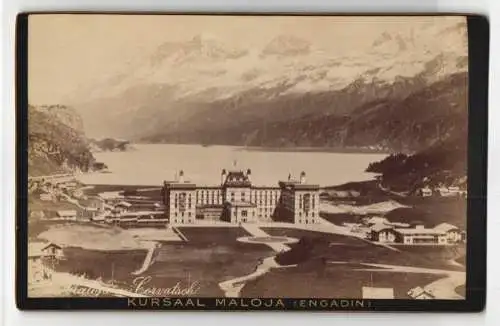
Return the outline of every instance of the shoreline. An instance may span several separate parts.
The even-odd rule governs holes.
[[[250,146],[242,145],[220,144],[211,144],[189,143],[178,143],[158,142],[154,143],[150,142],[137,142],[131,144],[140,146],[145,145],[161,145],[184,146],[193,146],[205,148],[216,147],[229,147],[243,151],[257,151],[280,152],[309,152],[328,153],[351,154],[382,154],[389,155],[393,153],[393,151],[386,149],[355,148],[335,147],[313,146],[299,146],[295,147],[289,146]]]

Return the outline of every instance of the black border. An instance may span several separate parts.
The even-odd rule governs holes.
[[[16,177],[16,303],[19,310],[112,310],[120,309],[137,310],[178,310],[191,311],[195,310],[240,311],[256,310],[303,311],[371,311],[414,312],[418,311],[437,312],[479,312],[484,309],[486,300],[486,235],[487,167],[487,129],[489,50],[489,23],[486,16],[455,13],[313,13],[290,13],[280,12],[268,13],[212,12],[128,12],[106,11],[53,11],[51,12],[30,12],[18,14],[16,25],[16,157],[17,164]],[[156,307],[149,304],[142,306],[137,304],[130,306],[127,298],[27,298],[27,176],[28,94],[27,90],[28,72],[28,25],[29,15],[66,14],[161,15],[241,15],[280,16],[467,16],[469,53],[469,113],[468,196],[466,300],[362,300],[365,307],[309,308],[300,307],[300,299],[283,299],[285,308],[274,307],[249,308],[243,305],[215,307],[215,298],[199,298],[200,304],[205,304],[205,308],[193,306],[173,307]]]

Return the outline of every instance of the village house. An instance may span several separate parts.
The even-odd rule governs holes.
[[[115,192],[102,192],[104,193],[99,193],[98,197],[104,201],[104,203],[111,205],[114,205],[122,201],[123,201],[124,198],[125,197]]]
[[[378,224],[371,227],[371,231],[370,238],[373,241],[384,243],[392,243],[396,242],[397,238],[397,234],[393,227],[383,224]]]
[[[103,200],[98,197],[91,197],[89,198],[80,200],[79,202],[81,206],[85,207],[84,210],[84,216],[92,219],[99,215],[103,215],[105,211],[105,205]]]
[[[441,223],[435,227],[435,230],[438,230],[446,234],[447,239],[448,243],[454,243],[461,242],[462,240],[462,233],[459,229],[459,228],[453,225],[446,223]]]
[[[445,244],[448,242],[446,233],[439,230],[426,228],[422,225],[418,225],[414,228],[402,228],[394,229],[397,238],[401,240],[397,242],[400,242],[406,244]]]
[[[425,197],[429,197],[433,195],[433,191],[428,187],[427,186],[422,188],[418,190],[418,192],[420,196]]]
[[[133,205],[125,201],[121,201],[114,206],[114,210],[118,211],[118,213],[124,213],[128,211],[132,206]]]
[[[467,190],[463,190],[456,186],[450,186],[448,187],[440,187],[435,190],[440,196],[445,197],[451,197],[462,196],[467,197]]]
[[[61,259],[64,257],[63,250],[59,245],[52,243],[48,243],[50,244],[46,244],[41,250],[42,254],[46,257]]]
[[[40,193],[40,197],[39,195],[40,200],[45,201],[53,201],[54,198],[52,194],[50,193],[42,193],[41,195]]]
[[[34,242],[28,244],[28,277],[30,280],[30,282],[38,282],[50,278],[52,271],[49,267],[45,264],[47,259],[54,264],[54,259],[59,260],[64,259],[63,249],[58,245],[53,243],[41,242]]]
[[[168,223],[168,219],[165,217],[164,212],[152,211],[138,211],[136,212],[125,212],[118,214],[112,214],[106,217],[106,223],[112,223],[118,225],[122,227],[156,227],[160,226],[165,227]]]
[[[29,217],[31,219],[41,219],[45,218],[45,213],[43,211],[39,210],[35,211],[31,211]]]
[[[77,219],[77,211],[75,210],[61,210],[56,212],[57,219],[66,220],[73,220],[73,221]]]
[[[419,225],[414,228],[404,227],[397,227],[390,224],[378,224],[370,226],[370,232],[369,239],[376,242],[413,245],[426,244],[444,245],[457,243],[463,240],[463,233],[456,227],[450,224],[443,223],[433,228],[426,228],[422,225]]]

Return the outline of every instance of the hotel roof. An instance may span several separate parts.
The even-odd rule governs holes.
[[[242,171],[229,171],[224,182],[225,187],[226,186],[237,187],[247,187],[251,186],[251,183],[249,178],[247,174],[246,174]]]
[[[171,189],[194,189],[196,188],[196,184],[189,182],[180,182],[177,181],[173,182],[166,182],[165,181],[164,186]]]
[[[388,225],[382,224],[376,224],[371,227],[371,230],[375,232],[380,232],[384,230],[394,230],[394,228]]]
[[[280,181],[279,184],[282,187],[288,187],[294,189],[304,189],[302,190],[311,189],[315,189],[313,190],[319,189],[319,185],[317,184],[312,184],[302,183],[299,181],[293,180],[290,180],[286,181]]]
[[[123,207],[127,207],[127,208],[132,206],[132,204],[125,201],[122,201],[120,202],[114,206],[116,207],[123,206]]]
[[[438,225],[433,229],[438,230],[443,232],[447,232],[453,230],[458,230],[458,227],[455,226],[451,224],[447,223],[442,223]]]

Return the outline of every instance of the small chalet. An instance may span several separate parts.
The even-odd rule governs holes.
[[[461,232],[458,227],[455,226],[451,224],[446,223],[442,223],[438,225],[437,225],[434,229],[445,233],[447,237],[449,243],[456,243],[462,241],[462,236]]]
[[[48,257],[61,258],[65,257],[64,256],[63,253],[63,249],[59,245],[52,243],[50,243],[41,249],[41,250],[44,255]]]
[[[433,191],[428,187],[424,187],[419,190],[419,195],[423,197],[429,197],[433,195]]]
[[[28,259],[33,260],[39,260],[44,257],[55,258],[60,259],[64,257],[63,250],[59,245],[52,243],[44,243],[37,242],[33,243],[30,243],[28,247]]]
[[[396,242],[397,238],[397,234],[393,227],[388,225],[382,224],[372,225],[371,230],[370,237],[372,241],[387,243],[392,243]]]

